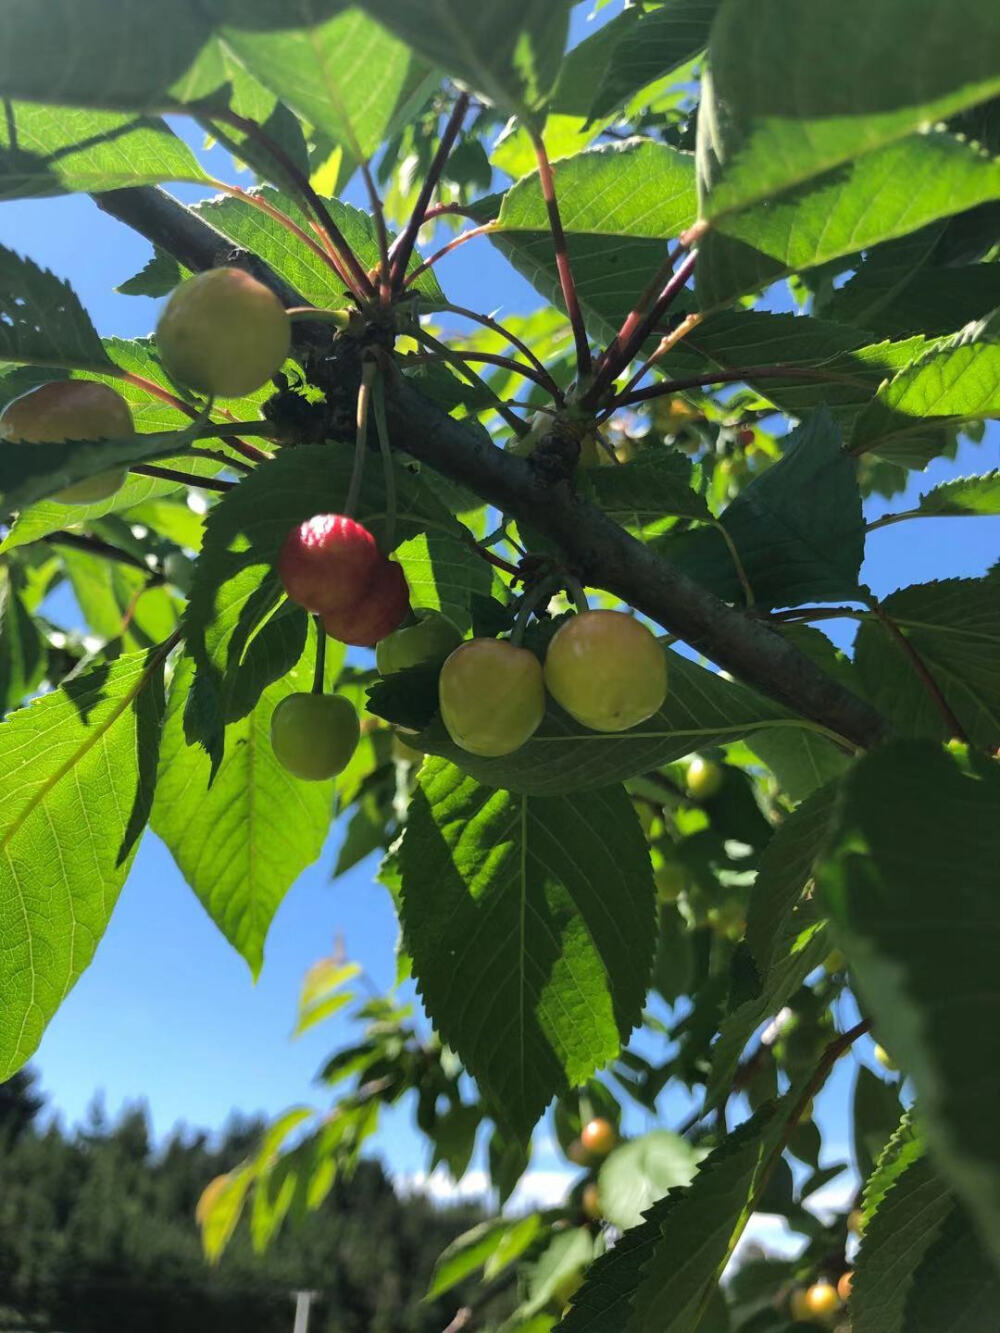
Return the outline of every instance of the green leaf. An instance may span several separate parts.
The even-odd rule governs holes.
[[[852,1100],[852,1144],[857,1170],[862,1179],[867,1179],[899,1126],[902,1113],[897,1082],[887,1081],[860,1064],[855,1079]]]
[[[493,588],[492,568],[467,543],[448,533],[434,530],[409,539],[398,547],[396,557],[403,569],[410,589],[412,606],[440,610],[464,632],[472,626],[471,605],[474,596],[489,596]]]
[[[537,1314],[552,1302],[564,1304],[563,1289],[593,1260],[595,1248],[595,1237],[587,1226],[577,1226],[554,1233],[546,1248],[528,1270],[526,1278],[527,1296],[513,1315],[509,1333],[520,1333],[524,1329],[533,1327],[519,1322]]]
[[[1000,1292],[1000,1276],[965,1210],[956,1205],[942,1223],[927,1249],[908,1289],[905,1317],[906,1333],[936,1333],[943,1329],[972,1333],[988,1333],[995,1325]]]
[[[319,445],[284,451],[273,460],[256,468],[211,511],[189,598],[185,624],[188,648],[199,668],[201,724],[188,732],[217,750],[219,721],[238,719],[253,707],[263,688],[284,674],[301,654],[306,622],[305,613],[289,604],[269,623],[267,634],[257,633],[284,596],[275,565],[282,542],[294,527],[316,513],[342,511],[353,461],[353,446]],[[397,477],[397,543],[432,527],[447,532],[458,531],[457,523],[415,476],[400,467]],[[382,540],[388,516],[381,472],[369,466],[361,492],[357,517]]]
[[[914,1279],[923,1259],[953,1208],[953,1197],[926,1157],[920,1140],[907,1136],[889,1145],[866,1192],[866,1224],[855,1266],[851,1298],[852,1326],[856,1333],[902,1333],[912,1327],[906,1320],[907,1295],[914,1289]],[[877,1182],[878,1198],[875,1208],[868,1207],[873,1182]],[[938,1328],[954,1327],[944,1322]]]
[[[615,111],[644,87],[684,65],[706,47],[713,19],[720,6],[720,0],[670,0],[657,9],[645,12],[637,8],[628,10],[611,22],[621,24],[622,34],[604,68],[589,109],[590,118],[597,119]]]
[[[919,658],[972,742],[990,751],[1000,744],[1000,590],[995,579],[954,579],[903,588],[882,601],[882,608]],[[863,623],[856,643],[855,664],[868,698],[887,715],[898,733],[948,740],[953,733],[907,652],[881,622],[870,618]]]
[[[711,520],[711,515],[704,497],[691,488],[691,461],[678,451],[664,448],[646,450],[632,461],[616,466],[603,466],[578,473],[578,484],[589,491],[596,504],[621,524],[646,539],[671,525],[664,520],[683,517],[699,520]]]
[[[212,763],[201,747],[185,743],[184,710],[194,672],[191,661],[185,658],[173,676],[151,826],[167,845],[183,875],[221,932],[246,960],[256,978],[262,964],[265,939],[274,914],[298,874],[319,857],[332,819],[333,782],[300,782],[277,762],[270,745],[270,716],[279,701],[295,691],[310,690],[314,653],[310,650],[289,674],[264,690],[250,713],[226,730],[224,757],[211,785]],[[329,672],[335,677],[337,665],[332,661]]]
[[[508,0],[501,9],[490,6],[470,7],[461,0],[368,0],[366,8],[421,54],[506,111],[518,114],[539,108],[555,81],[566,41],[569,5],[566,0]]]
[[[272,90],[314,128],[347,145],[356,159],[368,159],[382,143],[410,77],[411,59],[408,49],[380,25],[356,7],[323,21],[331,6],[312,0],[303,0],[295,5],[295,18],[307,26],[290,26],[279,31],[234,27],[225,29],[225,42],[260,81]],[[367,9],[377,13],[377,6],[369,4]]]
[[[944,8],[937,0],[885,0],[874,12],[865,0],[815,0],[805,10],[797,0],[774,0],[763,8],[753,0],[726,0],[713,27],[709,47],[715,107],[725,113],[699,117],[699,138],[703,159],[722,159],[721,172],[714,173],[704,204],[705,215],[714,219],[776,196],[842,164],[901,139],[1000,92],[1000,78],[992,55],[1000,38],[1000,16],[977,0],[958,0]]]
[[[158,247],[154,247],[154,254],[141,270],[115,288],[119,294],[126,295],[146,296],[156,298],[167,296],[189,273],[173,257]]]
[[[732,1133],[702,1163],[689,1187],[673,1191],[648,1214],[658,1225],[659,1234],[634,1297],[628,1333],[684,1333],[695,1328],[716,1284],[718,1275],[745,1221],[748,1203],[781,1125],[781,1102],[769,1104]],[[678,1262],[678,1255],[686,1255],[686,1262]],[[581,1301],[586,1288],[577,1297]]]
[[[0,199],[49,196],[72,192],[94,192],[171,181],[205,182],[209,179],[186,144],[159,118],[130,116],[105,111],[71,110],[63,107],[8,102],[6,115],[0,119]]]
[[[462,1281],[480,1269],[501,1245],[511,1225],[500,1218],[480,1223],[460,1235],[443,1250],[436,1261],[424,1301],[431,1301],[451,1290]]]
[[[848,957],[866,1010],[871,1013],[882,1041],[913,1080],[922,1110],[930,1149],[989,1237],[1000,1236],[1000,1164],[989,1118],[980,1109],[1000,1097],[1000,1078],[995,1061],[983,1057],[982,1034],[995,1031],[1000,1018],[1000,990],[995,963],[995,941],[1000,922],[995,883],[1000,854],[1000,775],[984,760],[967,776],[952,756],[929,742],[900,741],[866,755],[843,780],[835,838],[816,871],[817,882]]]
[[[679,758],[703,746],[729,743],[764,727],[800,727],[803,722],[747,688],[724,679],[679,654],[668,651],[668,692],[662,708],[643,724],[624,733],[596,733],[577,724],[550,700],[544,721],[535,735],[514,753],[494,760],[474,756],[454,746],[439,720],[432,721],[415,742],[424,750],[450,758],[484,785],[546,796],[598,787],[631,778]],[[396,721],[388,708],[379,714]]]
[[[595,337],[610,339],[666,256],[666,242],[693,222],[696,210],[693,160],[690,155],[649,139],[632,139],[623,143],[596,147],[560,161],[556,171],[559,200],[577,292],[589,326]],[[562,298],[545,206],[534,174],[517,183],[503,198],[492,241],[547,301],[561,308]]]
[[[46,666],[46,654],[37,625],[24,604],[9,566],[0,565],[0,715],[15,707],[34,691],[43,678]]]
[[[844,451],[836,425],[828,412],[820,409],[790,435],[781,461],[753,479],[724,512],[720,521],[736,549],[755,602],[769,607],[795,605],[808,601],[834,601],[858,596],[858,578],[864,551],[864,524],[855,461]],[[717,530],[707,529],[664,538],[657,547],[665,557],[719,596],[733,602],[741,601],[743,590],[730,549]]]
[[[714,233],[700,250],[696,285],[702,309],[725,304],[743,293],[760,289],[791,272],[805,270],[911,232],[942,217],[972,208],[1000,195],[1000,166],[977,146],[942,130],[916,134],[867,154],[799,188],[718,221],[722,234]]]
[[[983,475],[956,478],[940,484],[920,498],[917,509],[920,513],[937,516],[988,515],[1000,514],[1000,470]]]
[[[850,444],[853,452],[871,451],[883,457],[893,457],[890,451],[901,438],[920,429],[927,420],[945,419],[955,423],[1000,415],[1000,342],[968,341],[963,334],[916,359],[880,388],[875,399],[856,421]]]
[[[619,1145],[601,1165],[598,1183],[602,1215],[612,1224],[624,1230],[641,1224],[646,1210],[671,1189],[689,1184],[696,1171],[698,1155],[689,1143],[679,1135],[666,1130],[655,1130]]]
[[[907,237],[904,241],[875,250],[873,257],[863,263],[853,277],[824,304],[823,317],[869,330],[873,335],[897,338],[922,333],[931,336],[949,335],[972,322],[983,318],[1000,305],[1000,264],[972,264],[962,267],[913,266],[913,251],[903,253],[897,266],[894,254],[879,262],[883,253],[913,243],[916,237]],[[926,229],[936,236],[936,228]],[[925,238],[927,230],[916,235]]]
[[[524,1139],[553,1094],[585,1079],[615,1056],[639,1018],[652,959],[654,898],[648,852],[625,792],[611,788],[573,797],[535,798],[486,789],[443,760],[424,760],[401,850],[403,928],[424,1003],[442,1038],[458,1053],[503,1121]]]
[[[70,286],[48,271],[0,245],[0,360],[44,366],[56,365],[103,372],[109,367],[109,360],[103,345],[86,312]]]
[[[60,554],[76,600],[90,629],[106,641],[121,639],[125,651],[134,651],[151,647],[165,639],[176,630],[178,616],[170,596],[163,587],[148,587],[149,575],[141,570],[85,551],[60,548]]]
[[[163,649],[98,666],[8,717],[0,729],[0,932],[5,942],[0,969],[0,1078],[8,1078],[35,1052],[46,1025],[93,956],[125,879],[152,802],[163,707]]]

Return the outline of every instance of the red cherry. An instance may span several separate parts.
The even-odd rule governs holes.
[[[381,557],[374,538],[364,526],[342,514],[319,514],[308,519],[290,532],[282,545],[278,559],[279,576],[290,599],[313,612],[324,614],[340,612],[354,605],[363,597],[378,568]]]
[[[348,645],[372,647],[396,629],[405,618],[410,608],[408,587],[401,566],[384,558],[360,598],[350,605],[339,610],[323,613],[323,624],[328,635]]]

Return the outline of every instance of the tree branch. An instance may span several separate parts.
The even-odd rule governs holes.
[[[549,483],[535,466],[492,445],[478,431],[447,415],[399,376],[386,386],[389,429],[396,447],[452,479],[472,487],[485,501],[556,541],[573,570],[588,583],[615,594],[752,687],[799,714],[832,730],[854,746],[869,747],[884,738],[887,728],[881,714],[830,677],[776,631],[723,602],[624,531],[603,512],[577,494],[568,478]],[[160,190],[138,188],[101,195],[102,206],[195,270],[221,263],[232,250],[230,242]],[[287,305],[303,305],[303,298],[252,256],[239,261],[275,290]],[[329,348],[329,329],[303,321],[294,325],[296,345]]]

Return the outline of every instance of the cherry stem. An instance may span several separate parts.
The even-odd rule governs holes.
[[[255,470],[248,464],[240,459],[235,458],[220,451],[192,448],[184,451],[184,457],[192,457],[215,461],[229,468],[235,469],[246,475],[251,473]]]
[[[468,354],[461,354],[452,349],[419,326],[414,329],[414,335],[417,339],[434,350],[429,354],[419,354],[410,360],[433,361],[444,360],[453,364],[460,375],[475,387],[483,390],[489,397],[496,411],[517,435],[521,437],[526,434],[529,428],[525,422],[510,410],[485,381],[468,365],[467,361],[472,359],[487,360],[495,364],[492,357],[488,357],[484,354],[474,357]],[[512,363],[516,368],[518,363]]]
[[[736,546],[730,533],[718,519],[711,521],[711,526],[719,532],[727,547],[735,569],[736,574],[744,594],[746,608],[750,609],[754,604],[754,595]]]
[[[271,156],[301,196],[303,201],[314,214],[324,239],[329,247],[327,254],[330,259],[335,255],[339,263],[334,265],[356,295],[372,295],[374,289],[356,255],[306,175],[301,172],[282,147],[254,122],[231,111],[213,112],[213,118],[231,124],[258,142]],[[346,275],[350,272],[353,282]]]
[[[615,361],[624,351],[636,330],[642,325],[649,308],[673,273],[681,248],[675,247],[668,255],[641,293],[635,305],[626,317],[612,341],[605,349],[598,360],[597,368],[598,374],[612,361],[622,369],[627,362]]]
[[[567,591],[576,608],[578,614],[584,614],[590,609],[584,588],[580,581],[573,575],[567,572],[563,576],[563,581]]]
[[[541,377],[535,382],[542,383],[560,405],[564,402],[564,396],[561,389],[542,362],[526,343],[498,321],[489,316],[483,315],[464,307],[448,303],[438,303],[436,308],[470,319],[497,333],[526,356]]]
[[[720,369],[681,379],[663,381],[647,388],[613,398],[611,405],[614,409],[647,401],[687,389],[718,384],[735,383],[756,378],[784,378],[833,382],[860,385],[859,381],[849,376],[824,371],[817,367],[804,367],[778,363],[770,365],[753,365],[726,370]]]
[[[427,219],[431,196],[438,184],[459,132],[469,105],[469,95],[463,91],[457,99],[441,137],[437,150],[423,181],[420,192],[404,231],[396,244],[391,270],[392,289],[400,291],[420,228]]]
[[[150,379],[139,375],[116,368],[116,377],[130,383],[194,419],[198,418],[201,414],[197,409]],[[232,448],[254,462],[270,461],[272,456],[265,451],[236,437],[225,437]]]
[[[522,581],[524,576],[518,567],[492,551],[482,543],[478,542],[469,534],[468,543],[475,552],[483,559],[496,568],[508,574],[515,580]]]
[[[393,550],[397,512],[397,503],[396,480],[385,407],[383,380],[381,376],[375,373],[373,403],[376,428],[383,467],[387,514],[384,539],[385,550]]]
[[[634,310],[629,316],[603,358],[601,367],[592,384],[580,401],[582,406],[596,408],[617,375],[633,360],[647,338],[687,283],[696,263],[697,251],[692,250],[671,274],[651,308],[646,314]]]
[[[557,576],[547,575],[534,586],[525,592],[520,605],[510,637],[511,644],[516,647],[521,646],[529,618],[533,611],[544,602],[547,602],[552,592],[559,584],[560,580]]]
[[[386,309],[391,305],[392,291],[388,235],[386,226],[384,206],[377,189],[367,160],[360,158],[360,167],[376,228],[379,256],[378,281],[379,304]]]
[[[951,737],[956,738],[966,744],[971,744],[968,735],[949,704],[937,682],[911,641],[873,596],[868,602],[870,609],[907,658],[926,692],[943,719]]]
[[[501,354],[483,352],[462,348],[448,348],[447,358],[444,353],[432,354],[411,354],[408,359],[412,362],[447,359],[451,360],[459,359],[468,362],[478,362],[506,369],[525,378],[532,380],[541,387],[548,390],[548,385],[544,376],[539,374],[533,367]]]
[[[548,216],[550,230],[552,235],[557,270],[564,303],[573,333],[576,352],[578,375],[582,377],[590,374],[592,366],[591,353],[578,297],[557,199],[554,178],[542,135],[537,129],[529,129],[537,161],[540,185]]]
[[[312,694],[325,694],[325,678],[326,644],[327,637],[322,620],[319,615],[314,615],[313,620],[316,636],[316,651]]]
[[[348,517],[353,518],[359,499],[366,457],[369,414],[372,386],[377,369],[373,360],[363,364],[357,403],[355,453],[348,491],[343,512]]]
[[[412,286],[417,279],[450,252],[469,241],[483,235],[487,235],[496,229],[496,223],[492,221],[485,224],[466,230],[454,238],[408,274],[403,283],[403,289]]]
[[[199,489],[215,490],[221,493],[227,492],[239,483],[210,477],[204,477],[193,474],[149,464],[136,464],[129,467],[129,472],[136,475],[169,481]]]

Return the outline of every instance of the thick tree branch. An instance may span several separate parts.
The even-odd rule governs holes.
[[[623,530],[603,512],[577,494],[569,479],[550,480],[533,461],[523,460],[501,450],[427,400],[401,377],[387,387],[387,417],[395,446],[448,477],[471,487],[487,502],[557,542],[574,572],[589,584],[612,592],[751,686],[799,714],[834,731],[852,745],[867,747],[883,738],[887,726],[879,713],[830,677],[777,632],[746,613],[728,606]],[[230,242],[158,189],[137,188],[99,196],[100,206],[143,234],[191,268],[199,269],[226,261],[233,249]],[[288,306],[304,304],[302,297],[268,271],[261,261],[240,255],[240,263],[276,291]],[[329,329],[303,321],[293,326],[298,345],[329,347]]]

